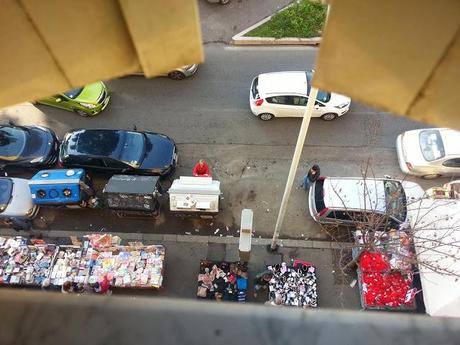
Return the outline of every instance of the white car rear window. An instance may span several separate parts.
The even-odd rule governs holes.
[[[439,130],[422,130],[419,136],[420,148],[424,157],[428,161],[433,161],[441,158],[445,156],[444,148],[442,139]]]

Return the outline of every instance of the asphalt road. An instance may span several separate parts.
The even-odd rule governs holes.
[[[313,68],[317,48],[284,47],[246,48],[227,47],[222,45],[206,45],[206,61],[192,78],[181,81],[173,81],[166,78],[146,79],[142,77],[131,76],[106,82],[112,93],[111,103],[103,113],[93,118],[82,118],[72,113],[44,106],[21,105],[1,110],[0,115],[2,120],[12,119],[22,124],[41,124],[54,128],[61,136],[71,128],[119,128],[155,131],[169,135],[177,142],[179,149],[179,166],[175,176],[188,175],[197,159],[204,158],[211,164],[213,176],[221,181],[223,191],[222,210],[216,221],[184,220],[175,218],[167,213],[167,199],[163,202],[162,214],[157,221],[141,219],[118,219],[107,211],[67,211],[43,210],[47,228],[69,230],[107,229],[113,231],[210,234],[237,235],[240,211],[244,208],[252,208],[255,213],[254,224],[257,236],[268,237],[273,230],[301,120],[297,119],[276,119],[263,123],[250,112],[248,104],[249,85],[253,77],[262,72]],[[419,128],[424,125],[353,102],[350,113],[332,122],[325,122],[319,119],[312,119],[298,174],[298,180],[312,162],[319,162],[323,176],[360,176],[365,166],[370,166],[373,175],[400,175],[394,146],[397,135],[404,130]],[[305,191],[294,189],[291,197],[282,237],[308,238],[323,238],[319,228],[309,217]],[[431,181],[417,180],[425,187],[442,184],[443,180]],[[37,226],[46,227],[41,221]]]

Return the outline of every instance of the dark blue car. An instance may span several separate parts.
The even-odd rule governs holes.
[[[55,133],[49,128],[38,126],[20,126],[12,124],[0,126],[0,167],[5,169],[28,168],[32,169],[52,167],[57,161],[59,146],[59,141]]]
[[[69,168],[78,167],[110,174],[117,174],[154,175],[167,176],[174,171],[177,161],[176,145],[172,139],[165,135],[156,133],[136,131],[101,129],[79,129],[66,134],[61,145],[59,156],[59,163],[64,167]]]

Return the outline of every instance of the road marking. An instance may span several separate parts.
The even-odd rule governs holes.
[[[289,51],[307,51],[318,52],[319,48],[315,47],[307,46],[226,46],[225,45],[224,50],[228,50],[230,51],[235,50],[262,51],[278,50]]]

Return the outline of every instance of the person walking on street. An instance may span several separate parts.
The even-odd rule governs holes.
[[[320,176],[320,168],[318,164],[314,164],[309,170],[307,174],[305,174],[302,180],[301,187],[306,190],[309,189],[312,184],[316,181],[317,181]]]
[[[207,163],[202,159],[200,159],[193,169],[192,174],[196,177],[207,177],[211,176],[210,173],[210,169]]]

